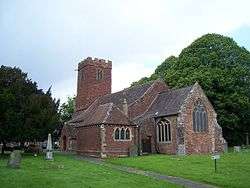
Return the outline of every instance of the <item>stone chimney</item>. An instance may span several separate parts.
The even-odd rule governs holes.
[[[127,116],[128,116],[128,106],[126,98],[124,98],[122,105],[124,114]]]

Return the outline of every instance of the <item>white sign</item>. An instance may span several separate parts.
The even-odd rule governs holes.
[[[212,157],[212,160],[220,159],[220,155],[212,155],[211,159]]]

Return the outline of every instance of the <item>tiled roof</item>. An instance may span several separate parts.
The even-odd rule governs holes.
[[[134,102],[142,96],[150,87],[153,83],[154,82],[150,82],[145,84],[131,87],[118,92],[106,95],[101,97],[100,99],[100,103],[103,104],[113,102],[116,106],[121,107],[121,105],[124,100],[124,97],[127,101],[128,105],[132,104]]]
[[[186,87],[178,89],[174,89],[163,92],[159,94],[158,95],[152,104],[149,108],[140,118],[153,117],[165,116],[170,115],[177,114],[180,109],[181,106],[188,95],[192,88],[192,86],[188,86],[190,87]]]
[[[79,126],[93,125],[102,124],[115,124],[128,125],[132,124],[127,116],[121,111],[112,103],[108,103],[101,105],[97,105],[97,106],[86,110],[86,111],[82,113],[80,117],[76,119],[73,119],[69,122],[72,123],[79,123]]]
[[[68,123],[76,123],[84,126],[85,125],[100,124],[104,123],[111,124],[131,124],[128,117],[121,111],[122,109],[122,104],[125,98],[126,100],[128,105],[132,104],[133,103],[138,99],[144,95],[147,90],[151,87],[154,82],[150,82],[145,84],[144,84],[125,89],[121,91],[103,96],[98,99],[93,103],[89,106],[89,108],[82,112],[77,112],[73,117]]]

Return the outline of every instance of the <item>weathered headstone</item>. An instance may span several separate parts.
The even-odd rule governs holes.
[[[240,152],[241,147],[239,146],[234,146],[234,152]]]
[[[10,157],[8,161],[7,166],[11,168],[20,168],[21,160],[21,151],[19,150],[14,150],[10,155]]]
[[[134,145],[130,147],[129,150],[129,156],[133,157],[138,156],[138,147],[135,145]]]
[[[179,146],[178,144],[178,149],[177,154],[181,156],[185,155],[186,154],[185,149],[185,145],[184,144],[180,144]]]
[[[228,151],[228,144],[225,140],[223,144],[223,149],[224,153],[227,153]]]

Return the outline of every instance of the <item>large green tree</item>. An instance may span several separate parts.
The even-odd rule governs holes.
[[[71,119],[74,112],[75,104],[75,97],[67,97],[67,101],[63,103],[60,107],[60,112],[61,120],[63,123],[70,120]]]
[[[207,34],[194,41],[191,45],[181,51],[179,57],[170,56],[162,64],[158,66],[153,75],[148,78],[144,78],[132,84],[141,84],[160,77],[164,79],[169,86],[177,88],[194,84],[197,80],[204,90],[209,99],[212,103],[218,115],[218,123],[222,126],[224,136],[229,143],[230,144],[241,144],[245,143],[245,133],[250,131],[250,52],[243,47],[238,46],[236,42],[231,38],[216,34]]]
[[[59,124],[59,116],[58,111],[59,101],[55,101],[51,96],[50,88],[45,94],[41,89],[37,88],[36,82],[32,82],[27,76],[27,74],[22,72],[19,68],[14,67],[14,68],[3,66],[1,66],[0,71],[0,141],[4,144],[11,141],[21,142],[22,143],[26,141],[36,141],[45,139],[48,133],[54,131]]]

